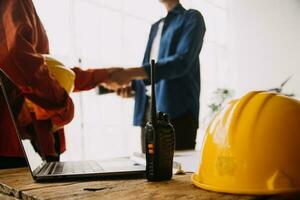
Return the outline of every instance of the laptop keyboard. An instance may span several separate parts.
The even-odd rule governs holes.
[[[51,175],[70,174],[79,174],[86,173],[84,174],[92,173],[96,173],[103,172],[104,170],[101,166],[100,164],[95,161],[79,161],[77,162],[49,162],[47,166],[43,168],[42,173],[42,174],[47,175]]]

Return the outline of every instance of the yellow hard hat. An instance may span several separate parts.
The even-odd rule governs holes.
[[[63,88],[69,93],[73,91],[74,87],[75,74],[73,71],[66,67],[60,62],[52,57],[51,57],[48,55],[43,55],[44,58],[48,68],[50,72]]]
[[[192,179],[195,186],[205,189],[219,192],[243,194],[274,194],[300,191],[300,101],[276,93],[255,91],[247,94],[238,100],[234,100],[227,104],[216,116],[212,121],[208,128],[203,142],[201,154],[200,164],[197,172],[193,174]]]

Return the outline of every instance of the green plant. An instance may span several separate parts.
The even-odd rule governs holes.
[[[225,101],[233,96],[233,91],[228,89],[222,88],[218,88],[216,89],[218,90],[214,91],[213,102],[207,106],[211,109],[210,110],[211,114],[213,114],[219,111],[223,105]]]

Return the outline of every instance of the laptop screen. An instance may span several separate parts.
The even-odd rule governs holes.
[[[0,70],[0,84],[1,88],[0,93],[0,110],[10,113],[10,117],[14,126],[20,142],[21,142],[22,147],[29,165],[32,173],[36,169],[43,163],[43,159],[37,152],[38,146],[37,139],[33,140],[32,138],[38,138],[36,133],[32,127],[34,127],[30,124],[26,125],[22,125],[22,124],[18,119],[24,103],[24,98],[20,95],[19,89],[10,81],[2,70]]]

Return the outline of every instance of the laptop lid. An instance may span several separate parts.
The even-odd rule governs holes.
[[[34,131],[26,131],[26,128],[30,127],[24,127],[20,128],[18,117],[24,103],[24,98],[21,94],[19,89],[16,86],[0,68],[0,88],[1,86],[0,95],[0,102],[5,102],[10,115],[11,120],[13,124],[19,140],[24,153],[31,172],[34,177],[36,173],[43,166],[44,160],[41,155],[39,155],[35,149],[37,149],[37,143],[35,147],[30,139],[31,138],[38,138]]]

